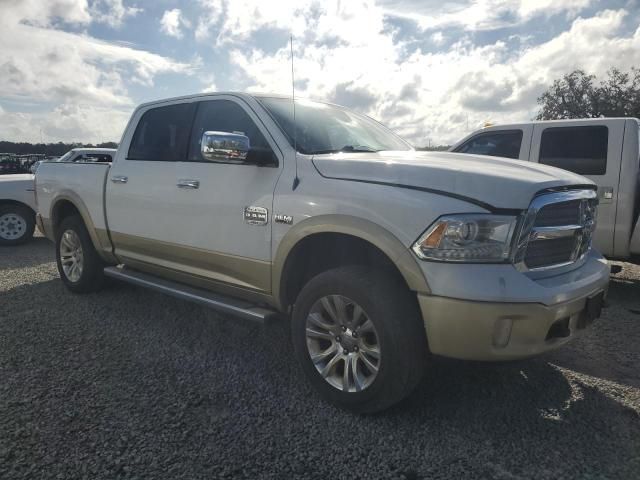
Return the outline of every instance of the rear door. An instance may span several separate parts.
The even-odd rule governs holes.
[[[168,242],[180,240],[175,231],[176,218],[189,214],[176,207],[175,198],[180,193],[177,184],[178,171],[177,163],[186,159],[190,131],[196,103],[175,103],[148,107],[138,112],[132,120],[137,124],[133,133],[128,130],[122,144],[129,147],[118,150],[107,180],[106,191],[106,215],[116,254],[120,259],[137,261],[171,268],[176,262],[176,250]]]
[[[531,161],[553,166],[580,174],[594,181],[598,186],[599,203],[598,212],[598,225],[594,238],[595,247],[606,255],[612,255],[614,250],[614,236],[623,139],[624,131],[624,120],[610,119],[588,121],[566,121],[555,123],[535,123],[531,152]]]

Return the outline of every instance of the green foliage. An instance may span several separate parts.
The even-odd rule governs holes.
[[[608,78],[602,81],[597,85],[595,76],[586,74],[583,70],[577,70],[565,75],[561,79],[555,80],[549,89],[538,98],[538,102],[541,107],[536,119],[541,120],[580,118],[619,117],[633,117],[640,118],[640,69],[632,67],[630,72],[623,72],[614,68],[607,73]]]

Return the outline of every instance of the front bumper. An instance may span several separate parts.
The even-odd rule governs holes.
[[[429,294],[419,293],[418,299],[424,320],[430,351],[435,354],[454,358],[474,360],[508,360],[530,357],[558,347],[568,342],[586,327],[585,310],[588,298],[594,298],[600,293],[606,295],[609,279],[609,267],[605,259],[598,253],[592,252],[580,267],[567,273],[551,277],[535,279],[527,276],[509,265],[495,266],[486,269],[483,276],[476,278],[482,271],[482,265],[446,265],[454,268],[447,272],[447,280],[452,286],[449,291],[460,292],[465,290],[469,296],[451,299],[443,282],[430,282],[430,276],[426,277],[432,290]],[[479,298],[493,285],[495,289],[487,302]],[[435,270],[442,270],[444,264],[439,264]],[[429,265],[425,261],[425,269],[429,271]]]

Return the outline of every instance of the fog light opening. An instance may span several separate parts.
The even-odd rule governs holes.
[[[509,318],[499,318],[495,323],[494,328],[493,341],[493,345],[498,348],[502,348],[506,347],[509,342],[513,324],[513,320]]]
[[[546,336],[546,340],[550,340],[554,338],[565,338],[571,336],[570,324],[570,317],[565,317],[565,318],[558,320],[552,324]]]

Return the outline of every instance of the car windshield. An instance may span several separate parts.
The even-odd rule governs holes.
[[[62,156],[55,160],[55,162],[65,162],[69,160],[74,153],[73,149],[72,151],[71,149],[70,151],[66,153]]]
[[[412,150],[411,146],[391,131],[376,121],[342,107],[323,103],[304,100],[295,100],[295,142],[298,152],[306,154],[314,154],[343,152],[373,152],[387,150]],[[287,137],[292,146],[294,145],[294,132],[293,107],[291,99],[268,97],[261,97],[259,100],[276,122]]]

